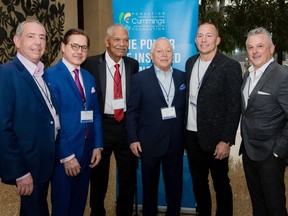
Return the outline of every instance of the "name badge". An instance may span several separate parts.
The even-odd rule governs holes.
[[[55,123],[55,129],[57,130],[61,129],[60,124],[59,115],[56,114],[54,117]]]
[[[122,97],[121,99],[116,99],[112,100],[112,106],[113,110],[122,109],[126,108],[125,107],[125,101]]]
[[[93,122],[93,111],[91,110],[87,110],[85,111],[81,111],[81,117],[80,122],[83,123],[89,123]]]
[[[161,108],[162,120],[173,119],[171,118],[176,118],[176,114],[175,107],[169,107],[165,108]]]

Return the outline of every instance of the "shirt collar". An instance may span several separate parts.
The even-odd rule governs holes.
[[[68,68],[69,72],[72,72],[76,69],[78,69],[80,73],[81,70],[80,70],[80,66],[79,66],[76,68],[64,58],[62,58],[62,61],[64,65]]]
[[[119,62],[114,62],[114,61],[109,55],[107,51],[105,53],[105,59],[106,63],[109,68],[114,68],[114,65],[118,63],[118,65],[119,63],[121,67],[123,61],[122,57]]]
[[[271,59],[259,68],[256,70],[256,74],[260,74],[264,73],[264,72],[269,65],[270,63],[274,61],[274,58],[271,58]],[[248,69],[249,73],[250,74],[254,72],[255,70],[252,64]]]
[[[155,65],[154,66],[154,67],[156,74],[168,75],[172,74],[173,70],[171,66],[170,67],[170,68],[167,72],[167,73],[164,72]]]
[[[26,58],[21,54],[18,51],[17,56],[17,57],[20,61],[25,67],[29,72],[32,75],[30,76],[41,77],[44,73],[44,65],[40,60],[37,65]]]

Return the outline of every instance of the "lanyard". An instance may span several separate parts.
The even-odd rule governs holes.
[[[164,91],[166,95],[167,99],[166,99],[168,103],[169,106],[169,97],[171,89],[172,81],[172,74],[171,77],[169,88],[168,93],[167,92],[163,85],[157,76],[157,79],[161,87]]]
[[[44,90],[43,88],[40,84],[35,76],[33,75],[34,80],[35,80],[37,85],[40,89],[46,98],[49,103],[51,108],[53,108],[53,106],[52,101],[51,101],[48,93],[47,86],[44,80],[43,79],[42,77],[43,82],[44,86]]]
[[[197,73],[198,81],[198,91],[200,88],[202,83],[205,73],[203,75],[201,79],[200,78],[200,56],[198,59],[198,69]]]
[[[120,84],[121,86],[122,79],[123,65],[122,66],[123,62],[121,62],[120,67],[121,68],[120,73],[120,79],[121,77],[120,82],[117,83],[115,80],[114,76],[116,75],[113,76],[108,64],[107,63],[105,60],[106,64],[106,65],[113,80],[117,87],[118,88]]]

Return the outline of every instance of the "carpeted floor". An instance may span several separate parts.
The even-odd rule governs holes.
[[[231,185],[233,190],[234,210],[234,216],[252,216],[251,209],[250,198],[247,189],[244,175],[241,160],[237,159],[230,158],[230,173]],[[0,182],[0,216],[19,216],[19,198],[16,194],[15,187],[5,185]],[[114,157],[111,162],[111,169],[109,187],[105,202],[107,212],[107,216],[115,216],[115,191],[116,185],[115,176],[116,170]],[[212,189],[213,211],[215,213],[215,194]],[[87,205],[84,216],[89,216],[90,212],[88,205]],[[183,216],[191,216],[194,214],[183,214]],[[287,181],[286,186],[288,183],[288,175],[286,171],[286,177]],[[159,215],[163,216],[165,213],[159,213]],[[141,211],[137,215],[142,216]]]

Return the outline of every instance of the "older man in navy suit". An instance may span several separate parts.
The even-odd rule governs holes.
[[[2,182],[9,184],[15,184],[17,187],[17,192],[21,199],[20,212],[20,216],[49,216],[47,201],[47,195],[50,178],[52,174],[55,158],[55,141],[60,127],[54,99],[49,88],[46,84],[42,77],[44,66],[40,60],[45,51],[46,39],[46,33],[42,24],[34,20],[28,20],[19,24],[14,37],[14,42],[17,49],[17,56],[10,62],[0,66],[0,104],[1,108],[0,115],[0,158]]]
[[[175,216],[180,215],[182,193],[183,159],[183,154],[184,148],[183,141],[186,89],[185,85],[186,81],[186,76],[183,72],[171,67],[173,55],[173,47],[167,38],[158,38],[152,46],[151,55],[153,62],[153,66],[133,76],[131,86],[130,99],[128,103],[127,116],[127,126],[128,140],[130,144],[130,148],[135,155],[141,159],[142,178],[143,186],[143,216],[156,216],[158,211],[157,206],[160,167],[162,166],[165,187],[167,206],[166,216]]]

